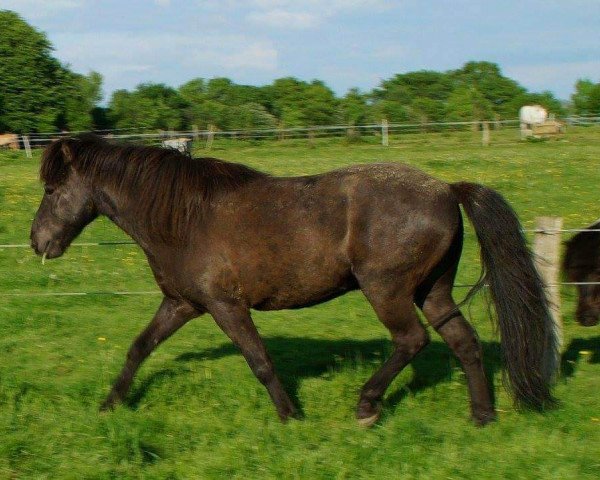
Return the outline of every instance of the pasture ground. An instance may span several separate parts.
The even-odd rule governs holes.
[[[208,316],[194,320],[157,350],[139,372],[127,402],[110,413],[98,413],[98,406],[121,367],[130,342],[150,319],[161,296],[9,297],[6,293],[46,292],[145,291],[157,289],[140,250],[135,246],[73,247],[60,259],[42,265],[29,249],[0,249],[0,478],[159,478],[294,478],[303,479],[406,478],[518,478],[595,479],[600,477],[600,327],[585,329],[574,324],[574,288],[562,288],[565,344],[562,373],[555,390],[562,406],[544,414],[515,411],[502,384],[498,345],[483,300],[476,298],[468,312],[484,343],[486,367],[493,380],[499,420],[481,430],[470,423],[464,374],[440,338],[432,331],[432,343],[390,386],[382,420],[369,431],[358,427],[353,415],[360,387],[391,350],[387,334],[360,293],[353,293],[323,305],[298,311],[255,313],[254,317],[285,385],[304,413],[305,419],[281,425],[263,387],[255,380],[245,362]],[[278,175],[296,175],[320,172],[348,164],[387,161],[405,161],[448,181],[466,180],[482,182],[502,192],[518,211],[526,228],[532,228],[537,215],[562,215],[567,228],[583,227],[599,217],[600,129],[571,129],[557,141],[515,143],[516,131],[493,132],[491,147],[480,147],[476,133],[395,137],[387,149],[370,140],[348,144],[343,140],[317,140],[311,149],[305,141],[216,143],[211,155],[245,163]],[[43,190],[37,180],[39,154],[29,161],[20,153],[0,153],[0,244],[27,243],[30,224]],[[472,284],[479,274],[477,248],[469,225],[458,283]],[[116,240],[125,237],[107,221],[101,219],[86,229],[78,241]],[[456,298],[463,298],[466,289],[456,288]]]

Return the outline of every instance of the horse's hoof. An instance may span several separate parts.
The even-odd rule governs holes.
[[[382,407],[381,402],[376,402],[374,405],[370,403],[363,403],[359,404],[357,411],[357,419],[359,426],[366,428],[370,427],[376,423],[380,419]]]
[[[359,426],[364,428],[368,428],[372,426],[379,420],[380,416],[380,412],[377,412],[377,413],[369,417],[365,418],[358,418],[357,421]]]
[[[476,426],[481,427],[482,427],[496,420],[496,415],[495,411],[492,411],[488,412],[483,412],[472,416],[472,419]]]
[[[279,412],[278,413],[280,419],[282,423],[287,423],[290,419],[299,420],[303,419],[304,417],[302,413],[295,408],[293,407],[283,413]]]
[[[99,411],[102,412],[106,412],[114,410],[117,402],[119,401],[114,398],[110,397],[108,397],[100,406]]]

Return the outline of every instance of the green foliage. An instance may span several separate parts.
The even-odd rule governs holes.
[[[132,92],[119,90],[114,93],[109,104],[110,116],[116,128],[133,128],[137,127],[168,130],[184,128],[183,113],[187,103],[176,90],[163,84],[146,83],[140,85]]]
[[[276,79],[271,85],[265,87],[265,93],[269,97],[272,113],[281,120],[283,127],[289,127],[319,125],[326,125],[334,123],[337,115],[337,100],[333,91],[320,81],[314,80],[310,83],[291,77]]]
[[[590,114],[595,115],[600,115],[600,83],[594,83],[588,79],[581,79],[576,82],[575,91],[571,98],[575,113],[582,115],[586,115]]]
[[[447,102],[445,116],[447,120],[452,121],[492,120],[494,116],[493,107],[492,103],[474,86],[466,86],[458,86],[450,95]]]
[[[503,76],[498,65],[490,62],[467,62],[460,70],[448,72],[457,88],[463,87],[468,87],[472,88],[486,99],[489,105],[481,106],[475,110],[480,114],[481,110],[487,111],[491,108],[492,113],[499,118],[517,118],[519,108],[512,101],[527,91],[521,86],[513,80]],[[481,99],[477,101],[481,104]]]
[[[71,130],[79,131],[84,130],[90,130],[98,127],[96,122],[101,123],[100,119],[94,115],[97,105],[102,99],[102,76],[96,72],[91,72],[86,76],[72,73],[70,85],[66,85],[70,92],[65,104],[65,127]]]
[[[371,123],[380,119],[375,120],[373,110],[368,103],[369,98],[368,95],[362,93],[356,88],[351,88],[342,99],[341,98],[338,104],[338,109],[339,123],[346,125],[362,125]]]
[[[54,131],[58,129],[89,129],[92,125],[91,111],[100,99],[101,76],[93,71],[87,77],[73,73],[52,56],[52,47],[46,36],[29,25],[16,13],[4,10],[0,12],[0,106],[0,131],[10,131],[20,133],[46,131]]]

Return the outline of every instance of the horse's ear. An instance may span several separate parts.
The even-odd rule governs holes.
[[[61,141],[61,151],[63,155],[63,160],[65,164],[69,164],[73,161],[74,155],[74,148],[75,139],[65,139]]]

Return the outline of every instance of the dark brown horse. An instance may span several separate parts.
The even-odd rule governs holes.
[[[600,317],[600,283],[600,262],[600,220],[573,236],[566,244],[566,252],[563,264],[563,269],[569,281],[578,283],[578,303],[576,317],[579,323],[584,326],[593,326],[599,323]]]
[[[162,342],[192,318],[208,312],[239,349],[257,378],[266,388],[282,420],[297,412],[280,382],[250,315],[250,309],[267,310],[301,308],[319,303],[360,288],[389,332],[396,348],[390,357],[362,388],[356,414],[361,424],[370,425],[379,418],[382,396],[393,379],[429,341],[428,335],[415,310],[416,304],[461,361],[467,377],[473,420],[482,425],[495,417],[483,366],[481,348],[473,328],[465,321],[451,295],[462,247],[461,203],[477,232],[486,275],[478,284],[488,283],[496,308],[510,386],[518,404],[540,409],[554,401],[549,387],[556,365],[556,343],[543,286],[533,264],[516,216],[504,199],[491,189],[471,183],[446,184],[412,167],[396,163],[353,166],[319,175],[284,178],[273,177],[241,165],[210,158],[193,159],[175,151],[152,147],[111,144],[94,137],[86,136],[60,140],[45,149],[40,170],[45,192],[31,230],[31,243],[37,254],[52,258],[60,256],[82,229],[99,215],[106,215],[142,246],[164,298],[153,320],[132,344],[123,369],[102,407],[107,408],[124,399],[140,363]]]

